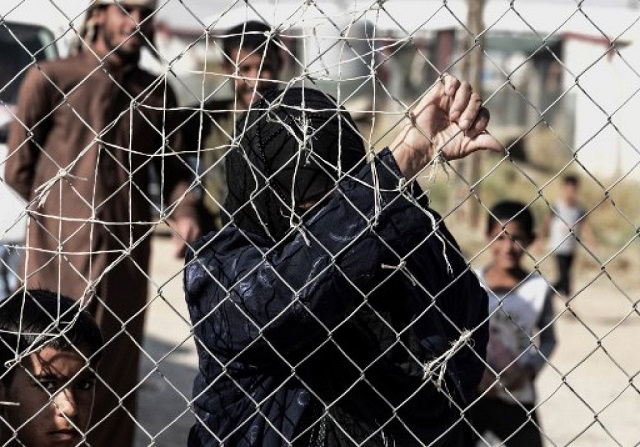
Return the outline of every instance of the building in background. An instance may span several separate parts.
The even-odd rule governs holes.
[[[389,107],[377,76],[390,66],[401,67],[402,82],[394,82],[394,97],[400,100],[413,97],[416,92],[431,84],[444,69],[459,74],[467,10],[466,0],[389,0],[385,2],[320,0],[309,2],[297,0],[253,0],[249,2],[211,1],[184,4],[172,1],[162,5],[158,12],[156,42],[159,56],[143,55],[145,67],[161,76],[167,76],[177,92],[180,104],[192,108],[213,98],[229,97],[232,93],[229,81],[218,67],[222,57],[218,39],[229,27],[250,19],[263,20],[279,30],[290,57],[289,77],[298,77],[335,95],[355,113]],[[640,163],[640,127],[635,125],[635,112],[640,106],[637,92],[640,79],[640,25],[636,24],[639,12],[637,2],[589,1],[578,5],[571,1],[538,2],[521,0],[514,2],[487,0],[484,16],[484,96],[492,113],[492,126],[506,141],[548,124],[558,144],[577,157],[592,173],[605,177],[620,177]],[[49,24],[62,57],[76,37],[74,27],[82,22],[86,2],[44,2],[37,0],[25,0],[16,5],[2,5],[0,12],[8,21],[28,16],[31,20]],[[600,163],[603,152],[612,162]],[[631,174],[640,179],[640,168]]]
[[[638,3],[628,3],[583,2],[578,6],[575,2],[487,1],[484,12],[484,42],[483,93],[492,114],[492,130],[507,140],[527,134],[536,127],[548,129],[553,135],[559,148],[565,148],[569,158],[574,155],[592,174],[605,178],[617,178],[628,173],[640,180],[640,170],[634,169],[640,161],[640,129],[634,122],[640,105],[637,93],[640,85],[640,32]],[[415,15],[416,2],[411,0],[392,0],[384,3],[384,12],[368,11],[366,17],[377,16],[377,32],[404,41],[422,42],[431,64],[426,63],[429,83],[443,70],[459,74],[463,59],[462,44],[467,33],[464,24],[467,14],[466,0],[421,2],[421,14]],[[411,44],[399,52],[416,53]],[[602,164],[603,153],[611,162]]]
[[[506,140],[528,133],[536,126],[548,128],[570,157],[574,154],[594,174],[606,177],[623,175],[640,162],[640,128],[634,125],[634,111],[639,109],[637,94],[640,26],[636,25],[638,10],[635,4],[596,2],[584,2],[579,7],[573,2],[487,1],[484,16],[484,96],[492,113],[492,127]],[[232,3],[186,28],[177,29],[165,24],[159,26],[157,41],[160,52],[167,55],[159,70],[171,69],[178,77],[176,86],[183,104],[193,105],[216,96],[231,95],[230,83],[216,67],[222,57],[216,39],[228,28],[243,21],[257,19],[272,25],[284,38],[290,58],[289,74],[330,92],[355,113],[377,110],[390,104],[379,84],[378,74],[394,64],[403,81],[392,84],[403,88],[393,93],[400,100],[412,97],[430,84],[445,70],[460,74],[467,8],[465,0],[436,1],[408,0],[390,0],[377,7],[366,1],[348,2],[325,0],[312,3],[295,0],[253,0],[248,3]],[[603,150],[614,162],[605,164],[599,162]],[[640,179],[640,170],[631,174]]]

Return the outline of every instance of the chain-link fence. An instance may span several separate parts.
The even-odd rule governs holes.
[[[111,1],[13,0],[0,5],[0,165],[3,170],[0,268],[0,445],[191,445],[409,446],[414,445],[638,445],[639,361],[635,352],[638,318],[638,210],[634,195],[638,182],[640,134],[635,123],[640,82],[640,10],[636,1],[379,0]],[[455,161],[452,151],[491,141],[489,134],[500,140],[503,151],[482,151]],[[65,296],[53,307],[26,289],[46,289]],[[418,167],[406,161],[405,145],[426,148]],[[485,116],[466,88],[479,92],[492,120],[484,133]],[[98,345],[81,309],[91,313],[105,340]],[[458,88],[447,74],[469,82]]]

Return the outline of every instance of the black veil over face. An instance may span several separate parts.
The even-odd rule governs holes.
[[[338,179],[359,164],[364,163],[365,153],[363,142],[351,117],[345,110],[339,107],[331,96],[307,87],[268,91],[237,123],[238,144],[227,154],[226,161],[228,194],[224,203],[224,222],[231,221],[240,229],[270,238],[274,241],[280,241],[290,229],[292,213],[300,206],[319,200],[335,187]]]

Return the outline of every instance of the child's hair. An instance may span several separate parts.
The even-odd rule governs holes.
[[[487,235],[491,234],[497,226],[501,226],[509,222],[516,222],[529,237],[532,241],[534,237],[534,220],[532,214],[524,203],[513,201],[501,201],[494,205],[490,210],[487,221]]]
[[[562,180],[564,185],[569,185],[577,187],[579,184],[579,179],[576,175],[570,174],[564,176]]]
[[[7,364],[31,348],[50,347],[61,351],[84,350],[94,365],[98,362],[103,344],[103,340],[100,330],[88,312],[79,309],[80,303],[51,291],[35,289],[19,291],[0,303],[0,382],[8,384],[12,376],[13,369]]]
[[[235,26],[230,29],[225,33],[226,37],[223,40],[223,49],[227,57],[231,57],[231,53],[235,49],[241,48],[246,51],[251,51],[262,50],[261,53],[267,48],[267,54],[265,57],[272,57],[277,58],[279,63],[280,54],[277,47],[281,40],[275,35],[271,36],[271,29],[267,24],[257,21],[249,21]],[[225,58],[226,64],[230,61]]]

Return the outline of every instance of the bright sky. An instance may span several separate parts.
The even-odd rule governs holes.
[[[203,22],[208,18],[219,14],[229,7],[241,7],[245,4],[244,0],[160,0],[159,4],[165,4],[160,13],[159,18],[171,25],[178,27],[197,27],[198,21],[188,12],[186,7],[190,8]],[[633,4],[638,5],[638,0],[585,0],[581,3],[586,6],[592,5],[605,6],[625,6]],[[347,7],[356,4],[360,6],[372,4],[374,0],[316,0],[317,5],[330,4],[341,4]],[[516,0],[516,4],[521,3],[560,3],[577,4],[577,0]],[[424,4],[424,2],[435,3],[442,3],[442,0],[415,0],[416,5]],[[491,2],[500,2],[508,5],[509,0],[487,0]],[[277,7],[279,0],[271,0],[272,4]],[[269,3],[269,0],[259,0],[259,3]],[[395,0],[386,0],[391,4]],[[63,0],[67,2],[76,0]]]
[[[201,30],[212,19],[230,9],[235,9],[234,14],[227,15],[227,20],[220,21],[219,28],[227,27],[245,19],[247,11],[251,9],[247,4],[257,6],[265,17],[286,16],[291,13],[291,9],[299,9],[305,0],[248,0],[245,4],[245,0],[158,0],[159,8],[158,19],[175,28],[192,29]],[[24,20],[37,23],[46,23],[52,26],[68,27],[69,19],[73,19],[77,27],[84,16],[83,12],[89,4],[89,0],[0,0],[0,18],[6,16],[8,20]],[[545,15],[544,4],[565,5],[569,6],[581,3],[584,9],[597,6],[624,6],[633,5],[637,8],[640,4],[637,0],[585,0],[581,2],[574,0],[516,0],[515,5],[530,6],[534,3],[539,14]],[[407,21],[422,20],[421,16],[442,6],[443,0],[414,0],[415,7],[406,8],[406,3],[413,4],[411,0],[387,0],[385,7],[390,11],[400,8],[397,13],[409,14]],[[320,9],[352,9],[355,5],[360,11],[369,7],[375,0],[314,0]],[[490,5],[501,7],[508,8],[509,0],[487,0]],[[464,6],[464,0],[450,0],[448,4],[454,8]],[[414,14],[414,10],[422,10],[424,14]],[[236,21],[231,24],[227,21]]]

